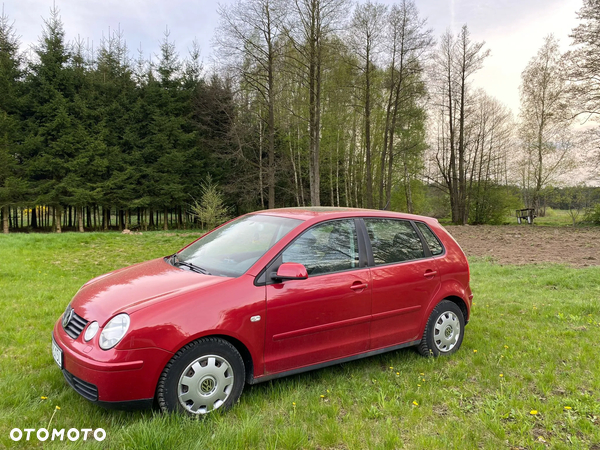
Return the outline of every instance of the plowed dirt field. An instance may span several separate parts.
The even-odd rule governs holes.
[[[491,226],[470,226],[449,226],[445,227],[454,237],[468,256],[487,257],[501,264],[511,264],[560,263],[580,267],[600,265],[600,228],[540,227],[527,225]]]

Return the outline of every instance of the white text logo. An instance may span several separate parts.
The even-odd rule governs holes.
[[[10,438],[14,441],[20,441],[23,439],[27,441],[32,440],[32,435],[40,441],[51,441],[58,440],[63,441],[65,438],[73,442],[79,440],[81,437],[84,441],[88,440],[88,436],[92,436],[97,441],[103,441],[106,437],[106,433],[104,429],[100,428],[94,430],[92,429],[83,429],[79,430],[74,428],[65,431],[65,429],[53,429],[50,431],[44,428],[37,429],[25,429],[13,428],[10,433]]]

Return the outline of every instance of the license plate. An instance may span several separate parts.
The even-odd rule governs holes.
[[[63,362],[63,352],[61,348],[56,344],[54,340],[52,340],[52,354],[55,361],[62,370]]]

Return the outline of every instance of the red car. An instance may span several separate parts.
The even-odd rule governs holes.
[[[127,407],[150,406],[155,399],[163,411],[181,411],[195,415],[234,405],[246,385],[415,345],[423,355],[451,354],[461,346],[472,303],[467,259],[457,243],[433,218],[374,210],[335,208],[294,208],[262,211],[241,216],[213,230],[175,254],[120,269],[87,282],[75,296],[53,329],[52,352],[68,383],[86,399],[106,406]]]

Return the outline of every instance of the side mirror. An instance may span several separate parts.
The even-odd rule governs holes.
[[[306,268],[301,263],[287,262],[289,263],[284,263],[278,268],[277,272],[272,274],[271,277],[274,280],[282,281],[289,280],[300,280],[308,278],[308,274]]]

